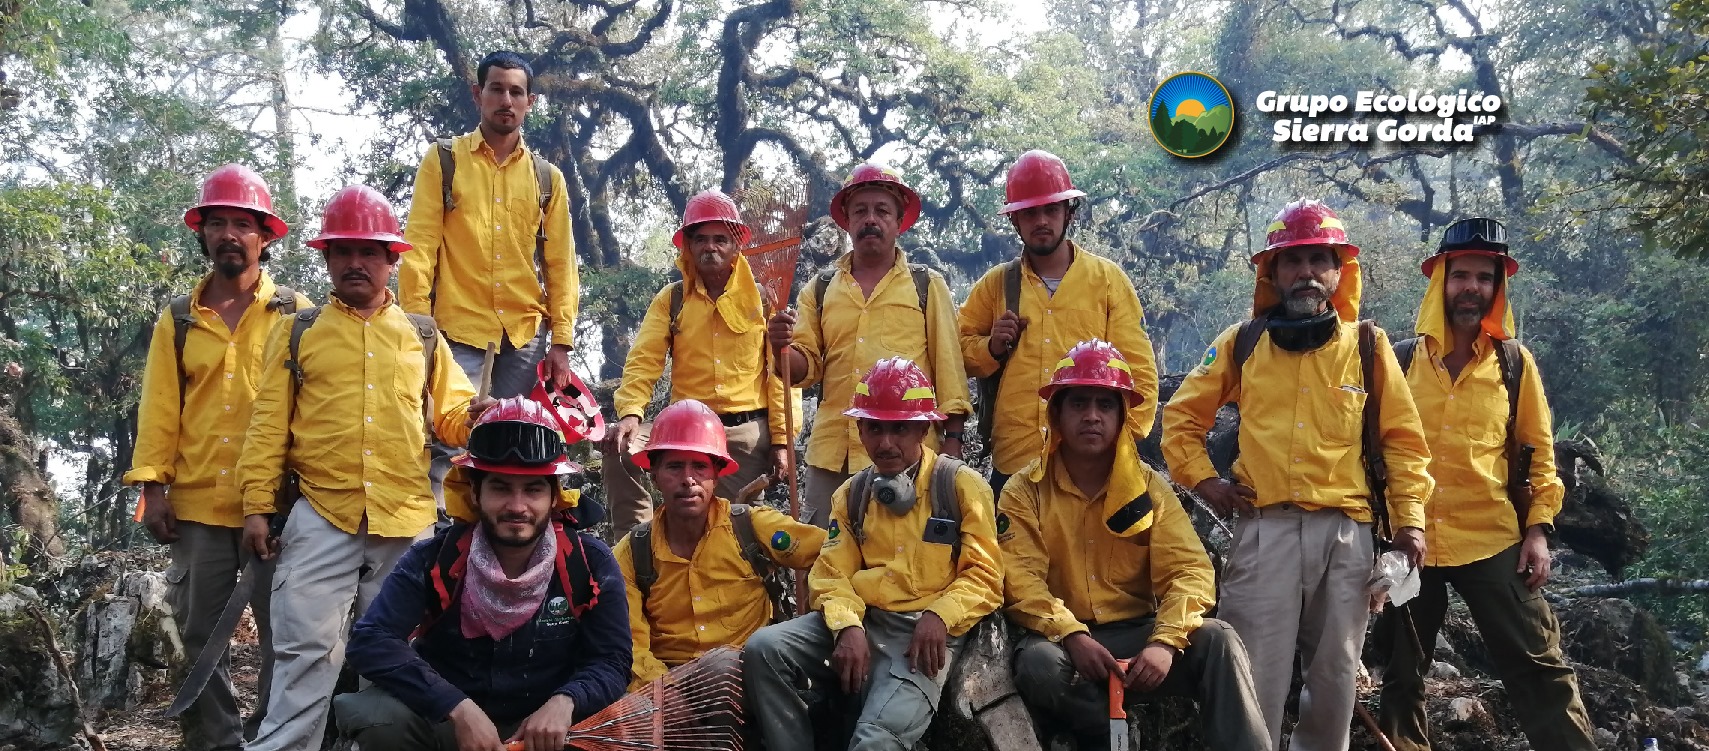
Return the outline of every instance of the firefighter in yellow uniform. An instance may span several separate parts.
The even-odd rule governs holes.
[[[1045,403],[1033,397],[1050,380],[1060,354],[1075,343],[1099,337],[1127,354],[1135,386],[1141,397],[1125,421],[1129,434],[1140,440],[1153,430],[1158,386],[1152,345],[1145,331],[1141,306],[1132,282],[1116,263],[1083,249],[1067,237],[1084,193],[1074,187],[1064,162],[1048,152],[1036,150],[1023,154],[1006,174],[1006,202],[1000,213],[1007,216],[1021,239],[1023,256],[988,271],[974,286],[959,314],[961,345],[969,376],[1000,379],[990,404],[979,404],[981,418],[990,417],[993,424],[978,427],[990,445],[992,490],[999,493],[1008,477],[1041,456],[1048,420]]]
[[[1447,609],[1447,585],[1452,585],[1467,605],[1510,697],[1520,725],[1534,748],[1587,751],[1597,748],[1573,671],[1561,654],[1558,622],[1541,593],[1551,569],[1547,535],[1565,494],[1555,468],[1551,414],[1534,359],[1515,339],[1506,290],[1520,264],[1508,254],[1505,228],[1493,218],[1470,218],[1450,224],[1436,253],[1425,260],[1422,270],[1430,282],[1417,316],[1417,338],[1396,345],[1431,448],[1430,474],[1437,480],[1425,527],[1428,548],[1419,596],[1404,610],[1389,608],[1374,636],[1390,655],[1383,677],[1380,724],[1400,751],[1429,751],[1424,679],[1433,655],[1413,645],[1434,645]],[[1517,483],[1512,471],[1529,472]]]
[[[608,432],[601,472],[611,512],[613,538],[618,540],[636,524],[652,518],[653,510],[642,472],[628,457],[648,440],[648,427],[642,420],[656,384],[670,361],[671,404],[693,399],[716,411],[727,432],[726,449],[738,470],[718,476],[718,493],[728,499],[762,476],[784,477],[789,470],[785,418],[785,388],[766,366],[764,304],[752,271],[741,251],[752,233],[742,222],[733,200],[715,189],[691,197],[673,241],[679,252],[677,266],[684,278],[663,288],[653,297],[629,351],[614,402],[619,422]]]
[[[1201,701],[1207,746],[1232,751],[1269,751],[1269,738],[1255,697],[1246,650],[1230,625],[1203,616],[1214,601],[1214,570],[1188,515],[1166,479],[1141,460],[1124,424],[1140,394],[1121,351],[1095,338],[1070,349],[1039,394],[1049,406],[1048,454],[1030,464],[1006,485],[999,501],[998,534],[1004,555],[1007,614],[1028,632],[1015,651],[1016,686],[1030,708],[1074,735],[1081,751],[1109,749],[1108,688],[1111,673],[1122,678],[1130,702],[1146,695],[1188,696]]]
[[[1430,497],[1429,454],[1415,406],[1383,331],[1357,323],[1361,280],[1357,252],[1336,214],[1319,201],[1298,201],[1287,205],[1270,225],[1265,249],[1251,259],[1258,272],[1252,320],[1225,329],[1163,410],[1163,451],[1174,478],[1224,514],[1241,514],[1223,576],[1218,615],[1239,632],[1253,661],[1253,678],[1273,747],[1281,748],[1283,712],[1298,652],[1304,681],[1291,747],[1296,751],[1344,751],[1348,746],[1358,660],[1365,636],[1369,605],[1366,587],[1374,559],[1372,491],[1364,469],[1363,410],[1368,398],[1378,398],[1377,449],[1386,465],[1386,513],[1394,545],[1417,566],[1424,556],[1425,501]],[[1219,477],[1204,444],[1220,406],[1235,401],[1241,414],[1234,482]],[[1366,383],[1360,339],[1368,335],[1373,383]]]
[[[203,650],[245,564],[241,543],[243,520],[236,468],[258,383],[263,346],[276,321],[311,305],[305,297],[274,282],[261,265],[268,260],[270,248],[289,228],[274,212],[266,182],[248,167],[231,163],[218,168],[203,181],[198,202],[183,216],[213,268],[189,295],[176,297],[156,322],[143,377],[136,446],[124,482],[143,486],[137,516],[157,542],[170,545],[172,562],[166,573],[169,600],[186,654],[193,658]],[[223,662],[181,719],[184,748],[193,751],[238,748],[262,723],[273,667],[269,601],[271,566],[254,567],[250,604],[260,638],[260,662],[257,687],[260,704],[245,723],[227,669]]]
[[[974,470],[923,445],[931,422],[944,419],[937,409],[931,383],[917,365],[897,357],[878,361],[860,384],[846,416],[858,420],[860,438],[874,463],[836,490],[827,539],[809,577],[812,613],[761,629],[749,639],[742,658],[747,699],[768,751],[811,751],[814,747],[808,703],[797,686],[811,686],[823,700],[839,694],[859,705],[850,751],[907,751],[923,736],[937,708],[945,682],[966,633],[1001,604],[1002,571],[989,488]]]
[[[764,506],[736,506],[714,493],[720,477],[737,472],[736,461],[727,452],[724,426],[711,408],[695,400],[677,401],[659,413],[647,445],[634,455],[634,462],[647,471],[664,500],[654,520],[638,525],[613,548],[626,585],[633,644],[633,688],[664,675],[666,671],[722,646],[740,648],[757,629],[784,615],[770,595],[782,591],[781,580],[765,581],[779,567],[804,570],[813,564],[825,539],[825,531]]]
[[[956,308],[944,279],[936,272],[909,262],[895,239],[913,225],[921,211],[920,197],[893,172],[870,162],[857,167],[831,201],[830,215],[851,237],[854,249],[837,260],[833,268],[808,281],[798,295],[799,319],[794,310],[780,310],[770,321],[768,334],[772,350],[784,349],[777,368],[792,385],[804,388],[823,382],[823,395],[808,444],[803,514],[817,526],[827,525],[830,497],[850,476],[873,464],[860,439],[856,421],[843,415],[864,375],[883,357],[900,357],[914,362],[938,388],[938,403],[944,414],[941,444],[931,435],[927,445],[960,458],[964,423],[972,408],[956,326]]]

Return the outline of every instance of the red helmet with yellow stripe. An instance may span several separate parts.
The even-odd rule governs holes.
[[[1077,344],[1059,361],[1049,383],[1039,390],[1040,397],[1048,402],[1060,389],[1087,386],[1109,389],[1123,393],[1129,407],[1137,406],[1144,398],[1136,389],[1130,367],[1121,352],[1109,343],[1095,338]]]
[[[1342,262],[1359,255],[1360,249],[1349,241],[1344,224],[1330,208],[1319,200],[1302,199],[1286,205],[1266,228],[1267,236],[1265,249],[1252,257],[1252,262],[1257,265],[1273,251],[1288,247],[1306,245],[1324,245],[1334,247],[1340,252]]]
[[[843,414],[851,417],[885,421],[937,421],[946,419],[945,415],[938,411],[933,386],[920,368],[912,361],[898,357],[880,359],[856,387],[851,406]]]

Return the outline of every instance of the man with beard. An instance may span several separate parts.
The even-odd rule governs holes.
[[[680,250],[677,265],[684,279],[664,286],[653,298],[627,356],[622,384],[613,398],[619,420],[607,436],[602,473],[612,516],[612,534],[615,540],[654,515],[642,471],[629,456],[647,441],[651,429],[641,419],[669,357],[672,405],[693,399],[715,410],[727,432],[733,470],[717,478],[718,494],[733,499],[752,481],[769,473],[780,479],[789,472],[784,409],[789,408],[781,382],[766,368],[764,306],[750,266],[740,250],[751,237],[732,200],[718,190],[708,190],[691,198],[672,243]]]
[[[961,346],[968,373],[998,386],[981,390],[981,432],[991,456],[991,487],[998,493],[1009,476],[1041,456],[1048,420],[1045,403],[1032,397],[1046,384],[1064,347],[1090,339],[1103,339],[1127,354],[1139,397],[1124,421],[1128,432],[1137,440],[1151,433],[1156,406],[1157,380],[1152,347],[1144,328],[1140,303],[1130,280],[1117,264],[1083,249],[1067,237],[1084,193],[1074,187],[1064,162],[1049,152],[1034,150],[1023,154],[1009,170],[1005,184],[1007,201],[1000,213],[1007,216],[1022,241],[1023,256],[992,269],[975,284],[959,315]]]
[[[469,436],[469,419],[486,405],[470,403],[475,393],[428,318],[409,315],[395,304],[387,285],[402,253],[409,250],[386,198],[365,185],[342,188],[327,204],[320,234],[307,244],[321,251],[333,283],[332,301],[304,311],[274,327],[266,346],[260,384],[239,465],[245,526],[242,545],[267,560],[279,559],[273,580],[275,675],[267,716],[250,751],[317,748],[344,653],[345,613],[363,614],[398,557],[433,525],[436,512],[427,481],[427,433],[458,446]],[[300,496],[276,508],[275,497],[288,470],[298,478]],[[290,513],[279,538],[269,539],[272,514]]]
[[[1206,746],[1223,751],[1268,751],[1271,747],[1254,692],[1247,653],[1230,625],[1204,616],[1213,602],[1215,571],[1186,512],[1167,480],[1141,460],[1123,425],[1131,404],[1142,399],[1121,351],[1097,339],[1078,344],[1061,359],[1050,382],[1038,392],[1048,405],[1047,455],[1028,464],[1003,490],[996,522],[1004,555],[1007,613],[1028,631],[1015,653],[1016,687],[1032,709],[1073,734],[1081,751],[1109,749],[1109,676],[1121,678],[1130,701],[1149,695],[1193,697],[1200,701]]]
[[[740,648],[756,630],[788,614],[779,612],[771,590],[781,590],[775,576],[779,567],[806,569],[816,560],[827,533],[765,506],[735,504],[715,493],[722,479],[741,471],[725,447],[725,429],[716,412],[696,400],[676,401],[659,413],[647,445],[632,460],[647,472],[663,498],[657,516],[639,525],[614,548],[626,586],[634,647],[633,688],[660,677],[673,668],[721,646]]]
[[[944,419],[941,446],[931,434],[924,439],[944,454],[959,458],[964,437],[962,428],[971,407],[956,329],[956,309],[946,283],[939,273],[909,262],[896,241],[920,217],[920,197],[893,172],[870,161],[857,167],[831,201],[830,216],[852,239],[853,249],[808,283],[798,295],[799,319],[794,309],[780,310],[770,320],[768,337],[772,350],[783,350],[776,367],[791,385],[806,388],[823,381],[824,390],[808,446],[803,518],[823,527],[828,523],[831,494],[857,472],[871,465],[855,420],[843,416],[862,379],[881,358],[898,357],[918,364],[930,381],[937,384]]]
[[[1361,283],[1358,253],[1337,216],[1322,202],[1305,200],[1289,203],[1269,226],[1266,248],[1251,259],[1258,272],[1252,320],[1225,329],[1163,410],[1163,452],[1176,482],[1192,489],[1220,513],[1241,515],[1223,575],[1218,616],[1234,627],[1248,647],[1257,694],[1274,748],[1280,748],[1284,706],[1298,653],[1304,681],[1291,748],[1297,751],[1343,751],[1348,747],[1357,668],[1368,616],[1366,587],[1374,557],[1373,500],[1386,488],[1386,515],[1395,546],[1416,566],[1425,555],[1424,518],[1432,482],[1426,471],[1429,456],[1418,414],[1384,332],[1357,319]],[[1235,401],[1241,414],[1234,482],[1218,476],[1204,444],[1221,405]],[[1366,462],[1386,462],[1386,487],[1372,488],[1364,468]],[[1377,456],[1367,456],[1361,440],[1368,424],[1375,433]],[[1374,418],[1366,418],[1367,399],[1376,399]]]
[[[939,704],[941,693],[966,633],[1001,604],[1002,574],[989,489],[979,475],[954,458],[937,454],[924,445],[932,421],[942,420],[930,381],[916,364],[900,358],[878,360],[858,386],[846,416],[858,422],[858,436],[872,464],[835,490],[827,539],[809,575],[812,612],[788,622],[762,628],[749,639],[743,655],[743,676],[748,699],[768,751],[810,751],[814,748],[808,704],[843,696],[859,708],[849,751],[907,751],[923,736]]]
[[[242,546],[243,516],[236,478],[238,455],[256,393],[263,346],[275,323],[311,303],[291,289],[276,285],[261,265],[269,259],[269,247],[287,232],[287,225],[273,210],[268,187],[260,176],[245,166],[229,163],[212,172],[202,184],[198,201],[183,217],[214,268],[190,294],[174,298],[155,324],[143,378],[136,447],[124,482],[142,486],[138,518],[157,542],[170,545],[172,563],[167,571],[168,598],[187,655],[202,652],[245,564]],[[262,721],[273,667],[270,633],[268,567],[257,566],[250,604],[260,637],[259,703],[246,724],[240,714],[225,658],[181,719],[184,748],[193,751],[241,748],[244,737],[252,737]]]
[[[538,97],[531,89],[533,70],[518,53],[497,50],[481,60],[471,92],[481,117],[477,130],[455,138],[441,139],[424,155],[416,175],[405,240],[416,249],[398,272],[399,305],[409,313],[432,316],[442,329],[457,363],[471,381],[478,378],[488,342],[500,346],[491,373],[491,393],[496,399],[529,392],[539,374],[552,379],[559,390],[570,384],[569,358],[579,297],[579,280],[569,220],[567,193],[562,172],[523,142],[521,128]],[[442,483],[449,466],[450,447],[436,446],[432,474],[433,491],[443,508]]]
[[[1565,494],[1555,468],[1551,414],[1533,356],[1512,337],[1513,321],[1505,290],[1520,264],[1508,254],[1505,228],[1495,219],[1471,218],[1450,224],[1436,253],[1425,260],[1421,269],[1430,282],[1417,316],[1417,338],[1397,343],[1396,350],[1421,416],[1431,453],[1430,474],[1437,482],[1425,528],[1428,547],[1419,596],[1403,611],[1391,607],[1380,622],[1375,636],[1390,655],[1383,677],[1381,724],[1398,750],[1423,751],[1430,749],[1423,682],[1433,655],[1417,645],[1434,645],[1447,609],[1447,586],[1451,584],[1464,600],[1513,703],[1514,713],[1533,748],[1587,751],[1597,748],[1573,671],[1561,655],[1558,623],[1540,591],[1552,568],[1547,537]]]
[[[352,666],[374,685],[334,701],[340,731],[365,751],[496,751],[519,741],[527,751],[561,750],[572,722],[594,714],[622,696],[630,665],[629,622],[619,569],[609,548],[583,530],[600,519],[580,514],[560,486],[561,477],[581,470],[565,456],[565,442],[553,419],[539,403],[521,397],[503,400],[479,416],[467,452],[455,458],[472,486],[479,522],[460,522],[413,546],[400,560],[368,612],[353,628],[349,653]]]

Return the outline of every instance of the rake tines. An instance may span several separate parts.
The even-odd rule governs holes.
[[[733,196],[752,235],[748,244],[743,250],[770,309],[787,306],[792,298],[793,284],[799,254],[801,233],[808,214],[803,187],[774,183],[754,184],[736,191]]]
[[[667,749],[690,751],[742,751],[742,690],[739,651],[722,647],[674,669],[641,690],[629,694],[599,712],[576,724],[566,736],[568,745],[586,751],[660,751]],[[522,749],[520,742],[508,745],[509,749]]]

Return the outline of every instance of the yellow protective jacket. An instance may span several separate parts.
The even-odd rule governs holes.
[[[1091,499],[1077,488],[1054,453],[1029,465],[1002,488],[997,526],[1004,558],[1006,610],[1013,621],[1055,642],[1094,625],[1157,615],[1151,639],[1183,650],[1215,598],[1214,570],[1187,513],[1166,479],[1139,459],[1132,441],[1117,441],[1117,458],[1105,490]],[[1111,531],[1107,521],[1124,507],[1141,516],[1119,534]]]
[[[823,380],[824,388],[805,458],[809,465],[833,471],[853,473],[872,465],[858,438],[858,423],[842,414],[850,405],[855,387],[879,358],[902,357],[916,363],[935,387],[938,409],[945,414],[969,414],[972,407],[956,327],[956,309],[946,284],[939,274],[931,271],[926,311],[922,311],[906,257],[899,248],[892,268],[867,298],[851,274],[851,259],[847,253],[836,261],[838,272],[826,288],[823,312],[812,294],[817,281],[810,278],[797,297],[798,318],[792,347],[803,354],[807,362],[807,375],[797,386],[805,389]],[[928,446],[936,446],[936,435],[928,436]]]
[[[444,210],[441,167],[437,147],[429,147],[418,169],[404,238],[413,245],[397,271],[400,305],[408,312],[433,316],[449,339],[477,347],[506,340],[518,347],[536,336],[544,319],[549,324],[552,344],[572,345],[579,298],[579,276],[570,228],[567,191],[562,173],[552,167],[552,197],[546,208],[544,270],[536,270],[536,233],[542,220],[532,156],[526,144],[519,144],[502,165],[494,163],[492,151],[478,129],[452,140],[456,167],[452,189],[456,207],[449,215]],[[544,275],[545,291],[536,276]]]
[[[462,447],[470,434],[466,415],[475,390],[454,360],[443,338],[438,338],[433,373],[426,372],[426,359],[414,324],[401,308],[389,303],[365,320],[335,297],[301,337],[299,355],[305,381],[293,389],[293,374],[284,366],[289,355],[290,319],[280,320],[267,340],[260,383],[239,466],[245,515],[272,513],[276,490],[287,467],[298,474],[301,492],[319,514],[344,532],[355,533],[366,518],[369,534],[385,537],[413,537],[436,521],[436,503],[430,491],[422,404],[424,380],[433,401],[434,434],[445,444]]]
[[[1037,394],[1049,381],[1059,360],[1078,342],[1096,338],[1112,343],[1126,358],[1143,401],[1129,410],[1126,423],[1135,439],[1142,439],[1152,431],[1157,405],[1157,376],[1152,345],[1143,325],[1143,312],[1132,282],[1116,263],[1069,243],[1074,258],[1053,296],[1029,263],[1022,263],[1018,314],[1028,322],[1015,350],[1009,353],[999,389],[992,436],[992,463],[997,472],[1013,475],[1043,454],[1048,405]],[[1005,311],[1004,265],[987,272],[973,288],[959,315],[961,349],[969,376],[988,377],[1002,364],[989,353],[990,329]]]
[[[632,690],[665,674],[668,668],[688,662],[719,646],[741,647],[754,632],[771,621],[771,606],[763,584],[743,555],[731,521],[729,501],[718,497],[708,511],[707,530],[689,561],[672,552],[665,532],[671,521],[668,507],[660,508],[648,539],[658,577],[645,598],[636,583],[632,536],[626,535],[613,550],[626,584],[634,651]],[[807,569],[817,559],[827,532],[766,507],[753,505],[751,512],[756,537],[772,560],[784,568]]]
[[[652,299],[627,356],[621,385],[614,396],[617,417],[642,417],[669,356],[671,380],[671,403],[694,398],[721,414],[767,409],[772,444],[784,446],[790,439],[785,432],[785,398],[780,379],[773,373],[765,346],[765,321],[761,299],[747,260],[738,254],[724,293],[715,301],[709,296],[692,263],[680,255],[676,264],[682,274],[682,307],[677,320],[678,332],[671,336],[671,286],[667,285]]]
[[[1419,411],[1431,455],[1429,470],[1436,483],[1425,528],[1428,566],[1459,566],[1487,559],[1521,540],[1517,516],[1508,494],[1507,432],[1508,400],[1490,331],[1508,339],[1513,329],[1503,283],[1474,345],[1474,358],[1452,379],[1441,357],[1452,350],[1454,333],[1446,320],[1445,275],[1449,263],[1437,263],[1418,315],[1416,329],[1423,338],[1406,376]],[[1552,524],[1564,498],[1564,488],[1556,472],[1551,412],[1532,353],[1521,348],[1524,362],[1515,427],[1520,443],[1535,446],[1530,475],[1533,496],[1526,525]]]
[[[136,442],[130,470],[122,477],[125,484],[158,483],[169,485],[169,499],[176,519],[214,526],[240,527],[244,524],[237,466],[258,383],[263,350],[270,330],[284,314],[267,308],[278,288],[264,270],[255,291],[255,298],[242,315],[235,332],[231,331],[218,313],[201,305],[201,298],[208,281],[205,277],[192,291],[190,312],[195,321],[184,341],[183,364],[187,379],[182,392],[175,341],[176,328],[169,308],[162,311],[153,330],[142,382]],[[305,310],[313,304],[299,293],[297,307]]]
[[[1371,521],[1370,494],[1362,463],[1363,409],[1369,388],[1363,381],[1357,330],[1359,268],[1355,258],[1344,263],[1341,285],[1332,301],[1342,320],[1330,341],[1316,350],[1294,353],[1275,346],[1265,331],[1243,368],[1236,369],[1233,352],[1238,323],[1219,335],[1164,409],[1162,449],[1173,479],[1189,489],[1216,475],[1204,441],[1222,404],[1236,402],[1241,415],[1235,478],[1255,491],[1257,507],[1290,502],[1310,510],[1334,508],[1361,522]],[[1387,499],[1391,528],[1424,527],[1425,502],[1434,485],[1427,471],[1430,456],[1415,406],[1385,333],[1378,331],[1375,352],[1380,405],[1379,432],[1388,474]],[[1278,299],[1268,278],[1261,278],[1255,296],[1255,311],[1268,310]]]
[[[956,491],[961,509],[959,563],[951,567],[951,545],[923,541],[931,514],[930,479],[938,455],[925,448],[916,481],[917,503],[903,516],[895,516],[875,502],[869,504],[864,523],[865,543],[856,543],[848,529],[848,482],[833,493],[831,519],[823,549],[808,577],[812,607],[823,612],[828,627],[833,633],[862,624],[868,606],[894,612],[932,611],[942,618],[950,635],[961,635],[1002,604],[1003,575],[994,523],[993,504],[989,487],[976,471],[965,467],[956,473]]]

